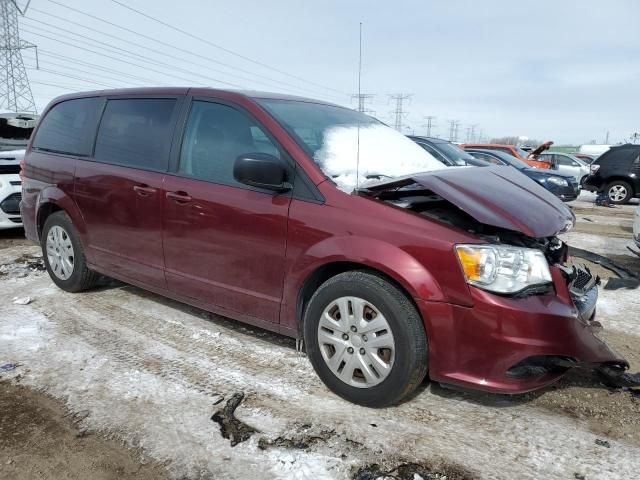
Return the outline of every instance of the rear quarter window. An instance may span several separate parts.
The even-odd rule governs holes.
[[[43,151],[81,156],[87,156],[91,155],[101,102],[100,98],[83,98],[64,101],[53,106],[42,120],[34,139],[32,148]]]
[[[152,170],[166,170],[168,163],[168,158],[172,133],[175,122],[176,98],[138,98],[136,99],[111,99],[107,101],[97,134],[94,159],[100,162]]]

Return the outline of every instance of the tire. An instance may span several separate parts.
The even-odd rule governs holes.
[[[607,184],[605,188],[605,192],[607,193],[607,197],[610,203],[618,205],[627,204],[634,194],[632,187],[629,183],[621,180],[616,180]]]
[[[330,390],[344,399],[363,406],[379,408],[396,404],[415,390],[426,376],[428,365],[428,343],[422,320],[414,305],[404,293],[380,276],[363,271],[350,271],[335,276],[323,283],[313,295],[304,313],[304,337],[307,354],[317,374]],[[346,322],[340,314],[343,310],[348,313]],[[337,365],[343,365],[342,370],[335,373]],[[376,345],[394,344],[389,348]],[[354,333],[353,328],[357,325],[360,330]],[[380,329],[385,321],[388,328]]]
[[[41,237],[41,247],[46,268],[53,282],[60,288],[65,291],[74,293],[89,289],[96,285],[100,275],[87,268],[84,254],[77,231],[67,214],[61,210],[50,215],[45,222]],[[55,239],[57,234],[60,240]],[[67,260],[61,260],[60,256]],[[60,253],[56,252],[57,247]]]

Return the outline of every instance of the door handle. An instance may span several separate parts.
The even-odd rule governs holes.
[[[133,186],[133,190],[139,195],[145,197],[150,195],[156,193],[156,189],[147,185],[135,185],[137,186]]]
[[[188,203],[192,201],[192,197],[187,194],[186,192],[179,191],[177,192],[167,192],[166,194],[166,198],[172,200],[177,203],[180,204],[184,204]]]

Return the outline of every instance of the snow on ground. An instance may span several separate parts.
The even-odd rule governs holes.
[[[18,362],[21,367],[9,373],[0,373],[0,379],[12,378],[64,400],[70,410],[83,414],[82,427],[120,438],[166,466],[174,478],[349,478],[356,468],[373,463],[429,462],[437,460],[469,469],[481,478],[503,479],[524,478],[573,479],[577,473],[590,480],[635,478],[640,468],[640,442],[637,436],[607,434],[610,448],[594,443],[598,439],[588,419],[575,414],[564,402],[571,395],[582,395],[577,401],[590,406],[592,387],[566,394],[550,390],[542,394],[560,406],[552,411],[541,407],[546,402],[513,400],[504,396],[464,395],[427,384],[415,397],[397,407],[377,410],[352,405],[331,394],[318,379],[306,358],[293,349],[293,340],[240,324],[119,283],[81,294],[66,294],[55,287],[46,274],[31,266],[40,250],[35,246],[18,245],[0,249],[0,364]],[[588,193],[573,203],[579,223],[576,229],[563,237],[572,245],[606,255],[627,255],[624,232],[629,223],[625,209],[594,209]],[[637,347],[640,336],[640,296],[637,290],[601,290],[598,317],[608,331]],[[237,391],[246,394],[235,415],[257,431],[248,440],[233,447],[210,417]],[[580,231],[586,224],[598,223],[616,235],[608,236]],[[308,448],[287,447],[287,441],[304,439]],[[15,305],[10,299],[29,296],[33,301],[27,305]],[[630,395],[617,394],[616,402],[633,402]]]
[[[347,478],[353,468],[376,461],[426,461],[439,458],[468,468],[483,478],[573,478],[576,472],[590,479],[634,478],[640,468],[640,448],[635,444],[610,439],[611,449],[595,444],[596,437],[582,421],[496,396],[488,403],[427,386],[414,398],[394,408],[375,410],[352,405],[330,394],[315,375],[306,358],[295,351],[291,340],[238,324],[121,284],[76,295],[58,291],[44,273],[29,271],[25,277],[14,271],[0,279],[3,300],[28,295],[34,299],[30,305],[16,305],[6,301],[0,302],[0,364],[17,361],[22,366],[11,374],[23,376],[21,382],[65,400],[71,410],[89,413],[82,426],[119,437],[166,465],[175,478]],[[232,448],[210,417],[233,393],[243,391],[247,396],[235,414],[258,431],[249,440]],[[258,447],[259,439],[296,438],[301,435],[320,438],[308,450],[273,446],[263,450]],[[23,254],[24,246],[0,250],[0,263]]]

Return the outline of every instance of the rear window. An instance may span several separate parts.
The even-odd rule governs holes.
[[[54,106],[42,120],[33,143],[33,148],[37,150],[81,156],[87,156],[91,154],[96,125],[98,121],[100,98],[81,98],[62,102]]]
[[[153,170],[166,170],[168,163],[168,157],[174,121],[173,117],[176,103],[175,99],[158,99],[141,98],[137,99],[120,99],[108,100],[100,124],[96,141],[94,158],[100,162]]]
[[[603,166],[620,167],[629,166],[637,159],[640,152],[640,148],[612,148],[603,154],[594,161],[594,163]]]

